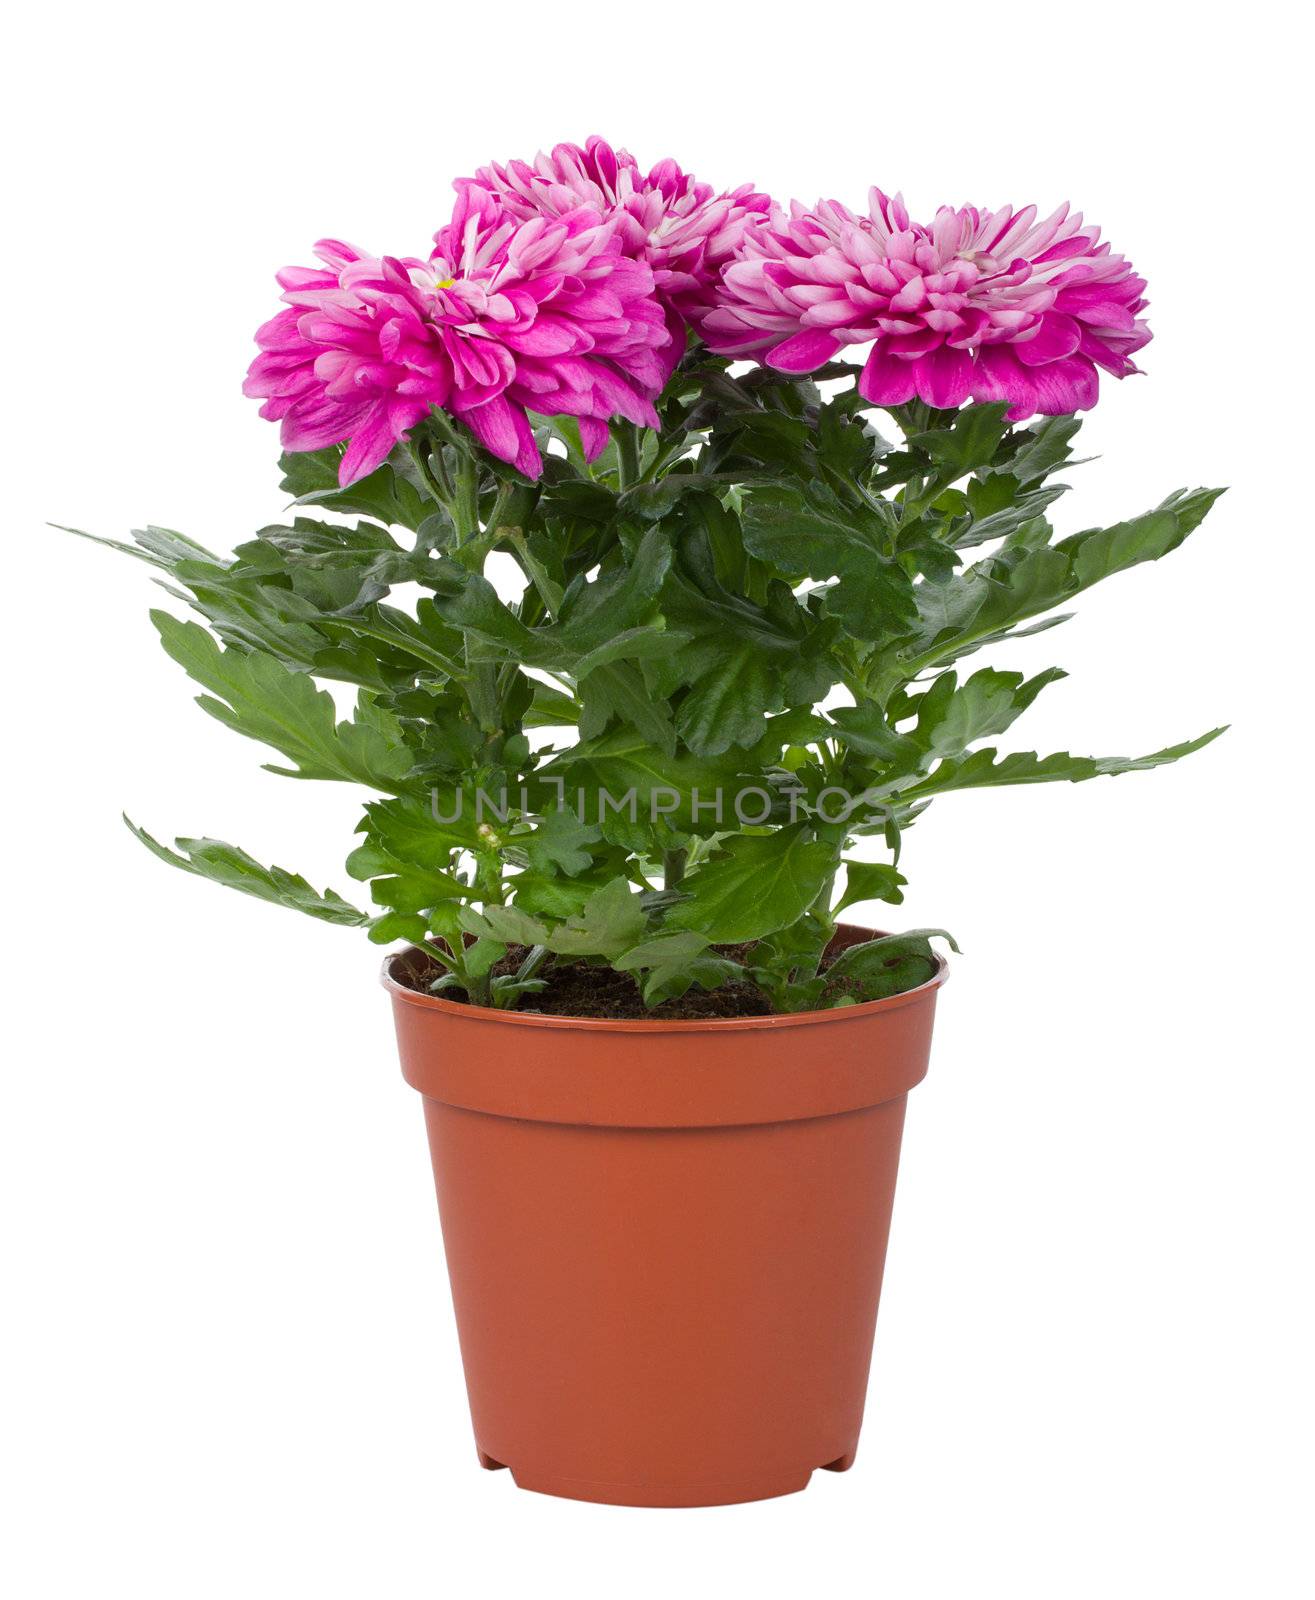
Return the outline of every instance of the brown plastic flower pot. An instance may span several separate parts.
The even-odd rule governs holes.
[[[925,986],[881,1001],[800,1015],[701,1021],[589,1020],[475,1008],[418,992],[397,981],[411,955],[386,961],[404,1074],[423,1099],[478,1456],[486,1468],[508,1466],[519,1487],[583,1500],[642,1506],[702,1506],[760,1499],[803,1490],[817,1466],[842,1471],[853,1462],[860,1430],[908,1090],[925,1075],[941,967]],[[846,927],[845,943],[872,935]]]

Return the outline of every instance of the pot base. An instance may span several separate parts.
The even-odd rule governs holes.
[[[813,1470],[844,1472],[852,1466],[856,1453],[853,1449],[836,1459],[799,1474],[748,1477],[711,1482],[676,1485],[623,1484],[529,1472],[519,1472],[477,1447],[478,1463],[488,1471],[509,1470],[517,1488],[561,1498],[613,1505],[660,1508],[693,1508],[745,1503],[799,1493],[809,1485]]]

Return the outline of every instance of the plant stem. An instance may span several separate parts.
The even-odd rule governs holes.
[[[487,521],[485,531],[488,536],[497,537],[501,528],[506,507],[514,491],[514,486],[507,483],[501,483],[498,488]]]
[[[478,662],[470,660],[471,640],[468,635],[465,641],[466,661],[464,685],[468,701],[478,726],[485,734],[497,733],[501,726],[501,702],[497,687],[497,669],[493,662]]]
[[[426,445],[413,438],[407,444],[408,452],[420,476],[434,498],[451,512],[452,493],[440,455],[432,457]]]
[[[562,592],[530,550],[527,540],[521,528],[508,529],[507,540],[522,570],[530,580],[544,607],[549,618],[554,617],[562,599]]]
[[[550,953],[547,945],[536,945],[530,951],[518,969],[515,976],[517,981],[524,981],[533,977],[542,968]]]
[[[637,424],[619,421],[616,425],[616,437],[618,456],[618,486],[622,493],[637,481],[639,474],[639,434]]]
[[[663,881],[665,890],[677,888],[684,878],[689,853],[685,848],[663,851]]]
[[[473,457],[467,452],[460,458],[457,480],[454,487],[453,512],[458,547],[479,534],[478,505],[478,486],[477,465]]]

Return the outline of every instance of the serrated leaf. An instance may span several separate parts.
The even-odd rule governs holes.
[[[487,903],[479,912],[468,906],[462,908],[459,914],[460,925],[464,931],[478,937],[491,937],[506,944],[517,944],[531,947],[548,941],[548,930],[545,925],[518,907]]]
[[[574,877],[566,877],[552,871],[527,870],[510,879],[509,886],[516,905],[530,914],[538,917],[567,918],[577,916],[591,896],[611,880],[611,868],[606,867]]]
[[[904,669],[909,677],[926,664],[954,658],[976,644],[1047,611],[1104,578],[1171,552],[1198,526],[1222,491],[1202,489],[1173,495],[1152,512],[1105,529],[1085,530],[1055,544],[1007,548],[945,584],[919,586],[918,599],[922,622],[921,637],[904,651]]]
[[[779,709],[783,696],[779,684],[780,670],[747,644],[729,648],[724,645],[711,669],[701,675],[683,699],[676,716],[676,731],[695,755],[709,757],[721,755],[734,746],[749,746],[761,737],[767,713]]]
[[[597,646],[575,662],[571,670],[575,679],[583,679],[597,668],[623,660],[642,660],[670,654],[681,647],[687,640],[687,636],[676,631],[650,625],[623,630],[607,641]]]
[[[463,794],[460,820],[452,823],[439,823],[430,803],[411,796],[369,803],[357,831],[366,835],[365,840],[348,858],[347,871],[361,881],[396,869],[399,864],[437,873],[448,872],[453,851],[470,848],[478,841],[473,806]]]
[[[960,686],[953,670],[938,677],[918,701],[918,716],[912,738],[933,758],[959,754],[979,739],[1004,733],[1044,688],[1067,675],[1055,667],[1026,680],[1021,673],[982,668]]]
[[[428,928],[425,917],[413,914],[404,914],[390,911],[372,920],[368,929],[368,936],[373,943],[388,944],[398,940],[404,940],[411,944],[424,945]]]
[[[426,913],[441,902],[462,899],[470,891],[457,878],[444,871],[430,871],[404,864],[398,864],[393,872],[373,877],[370,884],[372,901],[396,911],[413,914]]]
[[[377,518],[381,523],[398,525],[414,530],[439,509],[432,500],[423,498],[407,478],[388,461],[367,476],[344,488],[338,484],[338,466],[344,451],[339,445],[321,451],[285,453],[280,457],[281,488],[301,504],[316,504],[337,512],[360,513]]]
[[[618,561],[604,569],[592,583],[577,581],[568,586],[561,608],[559,632],[562,643],[578,656],[586,656],[624,631],[650,621],[673,557],[668,535],[656,527],[644,535],[629,562]]]
[[[1003,401],[966,406],[957,413],[949,427],[915,435],[909,441],[910,445],[922,451],[937,464],[945,481],[951,481],[990,464],[994,459],[1005,430],[1008,404]]]
[[[599,956],[611,961],[635,945],[645,933],[647,919],[638,899],[625,877],[618,877],[590,896],[580,911],[554,930],[546,942],[553,953],[571,956]]]
[[[846,948],[824,974],[828,987],[841,983],[858,986],[861,995],[848,998],[869,1001],[904,992],[929,981],[936,973],[936,959],[930,943],[931,938],[943,938],[957,954],[960,947],[946,930],[926,928],[886,936]]]
[[[595,825],[586,825],[576,813],[564,806],[543,814],[530,834],[516,836],[515,843],[525,850],[531,869],[547,875],[557,870],[569,877],[587,871],[594,858],[589,847],[600,843],[602,836],[601,829]]]
[[[581,741],[587,741],[601,736],[613,721],[634,732],[650,746],[669,757],[675,750],[676,731],[667,703],[651,695],[636,664],[629,661],[620,661],[594,669],[579,686],[580,713],[579,726]]]
[[[492,968],[507,952],[506,945],[498,939],[489,937],[478,937],[472,943],[465,946],[462,956],[462,964],[466,975],[475,978],[483,978]]]
[[[578,723],[580,712],[579,704],[574,698],[560,690],[536,680],[534,684],[532,703],[524,718],[524,727],[529,728],[566,727]]]
[[[160,859],[176,867],[266,901],[303,912],[318,919],[343,926],[365,926],[371,919],[329,888],[320,894],[303,878],[277,866],[265,867],[240,848],[219,840],[204,838],[176,838],[177,852],[163,845],[125,815],[123,820],[134,836]]]
[[[713,943],[735,943],[764,937],[796,921],[811,906],[838,863],[833,847],[813,838],[803,822],[762,835],[737,834],[724,841],[723,853],[704,864],[682,881],[681,890],[690,896],[667,913],[668,927],[693,929]]]
[[[846,861],[847,880],[844,893],[832,909],[833,916],[851,905],[880,901],[900,905],[903,901],[902,889],[908,881],[893,864]]]
[[[294,771],[270,766],[270,770],[294,777],[355,782],[384,792],[401,792],[413,762],[408,750],[386,738],[378,723],[337,722],[333,699],[308,677],[259,652],[222,649],[205,627],[153,610],[152,617],[167,652],[198,682],[220,699],[200,695],[197,704],[233,730],[279,750],[296,764]]]
[[[653,1007],[666,1000],[680,997],[695,983],[709,990],[743,973],[743,968],[734,962],[708,954],[708,941],[701,935],[688,931],[663,932],[640,943],[611,963],[616,970],[646,974],[640,989],[646,1005]]]
[[[958,759],[943,760],[929,776],[902,791],[900,799],[907,801],[955,790],[1060,781],[1081,782],[1095,777],[1147,770],[1178,760],[1201,749],[1225,732],[1224,726],[1193,739],[1142,757],[1081,757],[1062,752],[1042,758],[1034,752],[1021,752],[1000,756],[993,748],[984,748]]]
[[[1081,420],[1076,414],[1042,417],[1035,421],[1020,435],[1022,443],[1000,470],[1013,476],[1024,486],[1040,481],[1065,462],[1071,454],[1070,441],[1080,428]]]
[[[827,592],[826,609],[855,637],[869,641],[913,632],[917,622],[912,584],[903,567],[880,548],[881,530],[838,504],[826,511],[810,503],[799,489],[774,485],[747,492],[741,515],[745,545],[750,553],[790,576],[838,580]]]
[[[1177,548],[1197,528],[1224,489],[1200,489],[1176,493],[1151,512],[1108,528],[1087,530],[1060,541],[1054,548],[1066,556],[1071,564],[1074,592],[1082,590],[1110,575],[1146,561],[1157,559]]]
[[[565,784],[565,796],[588,821],[598,823],[606,839],[640,850],[653,833],[654,818],[668,819],[671,827],[682,832],[712,833],[734,820],[729,795],[740,791],[741,765],[735,760],[664,754],[631,729],[617,729],[564,750],[539,771],[541,780]],[[748,783],[766,787],[764,775],[749,775]],[[623,810],[616,809],[629,797],[633,797]]]

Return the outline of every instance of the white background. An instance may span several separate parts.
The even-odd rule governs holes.
[[[49,7],[9,38],[5,276],[7,935],[3,1125],[3,1569],[15,1599],[491,1595],[770,1597],[847,1591],[916,1599],[1309,1595],[1310,1424],[1309,673],[1309,184],[1296,163],[1299,49],[1272,6],[546,6]],[[120,827],[120,805],[157,834],[211,832],[341,889],[357,797],[260,773],[262,754],[199,713],[146,621],[148,570],[43,527],[47,518],[114,534],[150,519],[225,550],[280,514],[274,431],[239,394],[253,330],[275,307],[272,271],[330,233],[378,250],[423,254],[458,172],[597,130],[651,162],[669,153],[713,181],[862,204],[869,182],[904,190],[916,215],[944,202],[1079,204],[1151,280],[1149,376],[1107,385],[1083,441],[1099,454],[1060,509],[1065,531],[1142,510],[1182,483],[1234,487],[1186,549],[1082,599],[1078,620],[999,657],[1001,666],[1069,668],[1016,732],[1014,747],[1132,755],[1232,721],[1227,738],[1179,767],[1115,781],[943,799],[908,839],[905,925],[948,924],[965,948],[943,1000],[931,1074],[912,1100],[865,1435],[856,1468],[784,1501],[688,1513],[621,1510],[539,1498],[475,1466],[417,1098],[400,1080],[375,951],[359,934],[304,921],[161,868]]]

